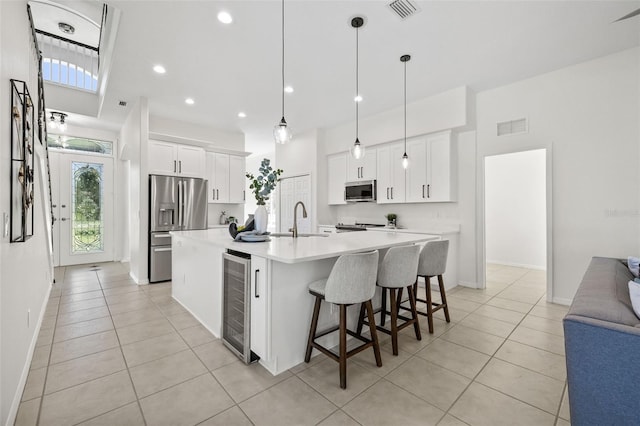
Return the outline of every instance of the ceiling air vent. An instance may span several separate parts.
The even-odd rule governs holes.
[[[403,20],[411,16],[419,11],[419,8],[410,1],[408,0],[396,0],[391,2],[388,6],[393,12]]]
[[[503,136],[513,134],[522,133],[526,133],[528,130],[528,123],[526,118],[519,119],[497,123],[497,136]]]
[[[126,107],[127,105],[127,101],[120,100],[118,104],[119,106]]]

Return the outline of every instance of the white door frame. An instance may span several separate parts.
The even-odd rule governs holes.
[[[478,232],[477,245],[478,261],[477,270],[478,284],[479,288],[486,288],[486,244],[485,211],[485,159],[492,156],[544,149],[546,152],[545,160],[546,176],[546,260],[547,264],[546,277],[546,297],[549,302],[553,302],[553,207],[552,203],[553,199],[552,183],[553,167],[552,144],[550,143],[545,145],[541,144],[517,148],[512,147],[478,155],[478,170],[477,174],[478,186],[477,207],[476,211],[477,215],[477,225]]]
[[[71,199],[67,202],[69,206],[65,213],[57,207],[58,214],[54,230],[59,231],[54,236],[54,252],[58,252],[55,257],[57,266],[92,263],[111,261],[115,259],[115,193],[115,161],[113,156],[96,153],[88,153],[77,151],[64,151],[60,150],[53,154],[58,157],[57,167],[59,175],[51,177],[58,180],[59,203],[63,202],[61,185],[71,185],[71,179],[69,175],[70,170],[63,170],[66,166],[70,166],[71,162],[75,160],[90,162],[95,161],[104,162],[109,170],[108,182],[105,182],[104,203],[105,225],[105,251],[100,253],[84,254],[76,254],[66,253],[62,239],[63,231],[70,239],[70,230],[68,225],[62,221],[64,214],[71,215]],[[72,197],[70,188],[68,196]],[[69,251],[71,245],[69,240]]]

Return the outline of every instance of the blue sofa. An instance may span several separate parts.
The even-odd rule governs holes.
[[[570,309],[563,321],[565,337],[567,375],[572,425],[640,425],[640,320],[634,313],[629,296],[628,283],[633,277],[624,261],[610,258],[594,257],[591,262],[577,291]]]

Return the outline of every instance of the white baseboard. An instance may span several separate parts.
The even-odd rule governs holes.
[[[537,270],[546,270],[545,266],[526,264],[517,263],[494,260],[487,260],[486,263],[489,264],[495,264],[507,266],[523,268]]]
[[[569,306],[572,304],[572,299],[565,298],[553,297],[552,302],[558,304]]]
[[[53,284],[49,284],[40,312],[37,324],[29,348],[26,359],[18,385],[7,418],[6,426],[10,426],[14,425],[21,400],[29,373],[32,360],[39,334],[46,310],[51,290]]]
[[[465,287],[476,289],[480,288],[478,284],[479,283],[464,281],[460,281],[459,280],[458,285]]]

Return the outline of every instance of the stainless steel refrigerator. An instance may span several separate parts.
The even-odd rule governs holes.
[[[183,230],[198,230],[207,229],[207,181],[203,179],[155,175],[150,175],[150,187],[149,198],[150,202],[149,235],[149,282],[156,282],[171,280],[171,237],[168,231]]]

